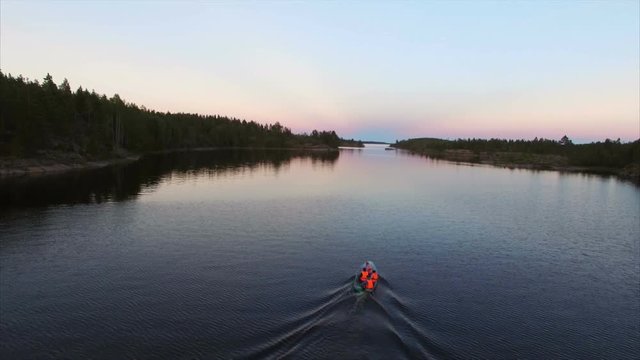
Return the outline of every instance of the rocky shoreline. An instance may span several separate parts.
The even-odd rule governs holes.
[[[50,174],[61,173],[76,170],[96,169],[119,164],[123,164],[136,161],[140,159],[142,155],[136,154],[118,154],[116,157],[107,159],[98,159],[88,158],[75,153],[49,152],[39,157],[27,158],[22,158],[4,157],[0,158],[0,178]]]

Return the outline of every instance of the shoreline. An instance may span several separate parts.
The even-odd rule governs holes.
[[[209,147],[187,148],[154,151],[143,153],[126,153],[119,156],[105,159],[95,159],[87,158],[76,153],[50,152],[41,157],[25,158],[0,157],[0,180],[27,176],[40,176],[58,174],[75,171],[89,170],[130,163],[138,161],[144,157],[150,155],[168,154],[179,152],[204,151],[225,150],[275,150],[298,151],[311,151],[315,152],[326,151],[339,151],[339,149],[326,146],[315,145],[313,146],[275,148],[265,147]]]
[[[339,151],[339,148],[332,148],[328,146],[324,145],[309,145],[311,146],[291,147],[221,147],[207,147],[185,148],[162,150],[158,150],[145,153],[141,156],[147,155],[160,154],[165,154],[177,152],[190,152],[203,151],[226,150],[269,150],[292,151]]]
[[[96,169],[134,162],[139,160],[144,156],[139,154],[130,154],[125,157],[99,160],[95,160],[87,159],[77,155],[64,160],[48,158],[0,158],[0,179],[4,179],[27,176],[39,176],[44,175],[57,174],[74,171]]]
[[[406,151],[412,154],[425,156],[431,159],[474,165],[484,165],[488,166],[512,169],[520,169],[538,171],[550,171],[572,173],[579,173],[604,176],[614,176],[621,180],[628,181],[636,185],[640,186],[640,164],[635,164],[629,165],[623,168],[591,167],[569,165],[566,158],[556,155],[548,155],[494,152],[496,153],[484,152],[477,154],[469,150],[445,150],[444,152],[434,151],[417,152],[407,149],[395,148],[401,150]],[[529,162],[522,162],[514,161],[514,158],[522,159],[523,157],[527,158]]]
[[[240,150],[309,151],[337,151],[341,149],[325,146],[305,146],[301,147],[209,147],[187,148],[153,151],[141,154],[125,153],[117,157],[99,160],[87,158],[75,153],[66,153],[52,152],[38,158],[20,158],[0,157],[0,180],[26,176],[39,176],[57,174],[74,171],[79,171],[96,169],[135,162],[149,155],[167,154],[179,152],[226,150]],[[423,152],[417,152],[406,149],[396,148],[417,155],[425,156],[431,159],[447,161],[460,164],[481,165],[512,169],[519,169],[539,171],[551,171],[571,173],[580,173],[604,176],[614,176],[619,179],[631,182],[640,187],[640,164],[635,164],[622,168],[613,168],[574,166],[566,164],[566,159],[553,155],[530,155],[529,159],[538,161],[522,162],[509,161],[514,157],[522,157],[523,154],[509,153],[484,153],[476,154],[466,150],[448,150],[444,152],[429,151]]]

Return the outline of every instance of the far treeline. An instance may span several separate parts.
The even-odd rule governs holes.
[[[338,147],[342,141],[334,131],[314,131],[310,134],[293,134],[289,128],[282,126],[279,122],[269,125],[218,115],[204,115],[184,113],[158,112],[123,100],[116,94],[110,98],[82,88],[72,91],[66,78],[58,86],[48,73],[42,82],[29,80],[20,76],[16,77],[0,72],[0,156],[29,157],[52,151],[71,152],[94,158],[107,157],[124,151],[143,152],[205,147],[256,147],[265,148]]]
[[[565,135],[559,140],[553,140],[541,138],[532,140],[476,139],[469,139],[447,140],[430,138],[410,139],[397,142],[394,147],[400,148],[431,156],[449,159],[464,156],[466,161],[509,164],[517,165],[522,164],[538,165],[542,168],[558,168],[571,166],[575,167],[620,169],[628,167],[637,168],[640,164],[640,139],[629,143],[608,139],[602,141],[586,144],[575,144]]]

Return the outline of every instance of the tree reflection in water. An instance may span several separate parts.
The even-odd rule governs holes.
[[[0,180],[0,210],[5,211],[15,208],[19,208],[62,204],[99,203],[110,201],[121,201],[135,198],[143,191],[151,191],[165,178],[187,178],[193,176],[221,177],[266,168],[272,169],[276,172],[290,164],[293,159],[311,161],[314,166],[333,166],[339,157],[339,151],[254,150],[222,149],[221,150],[189,151],[149,155],[133,163],[90,170],[74,171],[66,173],[4,179]]]

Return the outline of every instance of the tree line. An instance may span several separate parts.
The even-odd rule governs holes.
[[[569,165],[592,167],[602,167],[621,168],[631,164],[640,164],[640,139],[632,142],[624,143],[619,139],[615,140],[608,139],[587,144],[576,144],[566,135],[557,140],[538,138],[531,140],[479,139],[474,138],[451,140],[428,138],[410,139],[396,142],[395,147],[405,149],[419,153],[434,152],[443,152],[447,150],[469,150],[475,153],[481,153],[504,152],[549,155],[558,155],[566,157]]]
[[[0,156],[30,157],[49,151],[71,152],[94,157],[107,157],[122,151],[142,152],[203,147],[241,147],[290,148],[321,145],[336,148],[341,140],[334,131],[314,131],[310,134],[296,134],[278,122],[266,125],[226,116],[183,113],[159,112],[125,101],[117,94],[110,97],[80,87],[73,92],[66,78],[58,85],[48,73],[42,82],[0,72]]]

